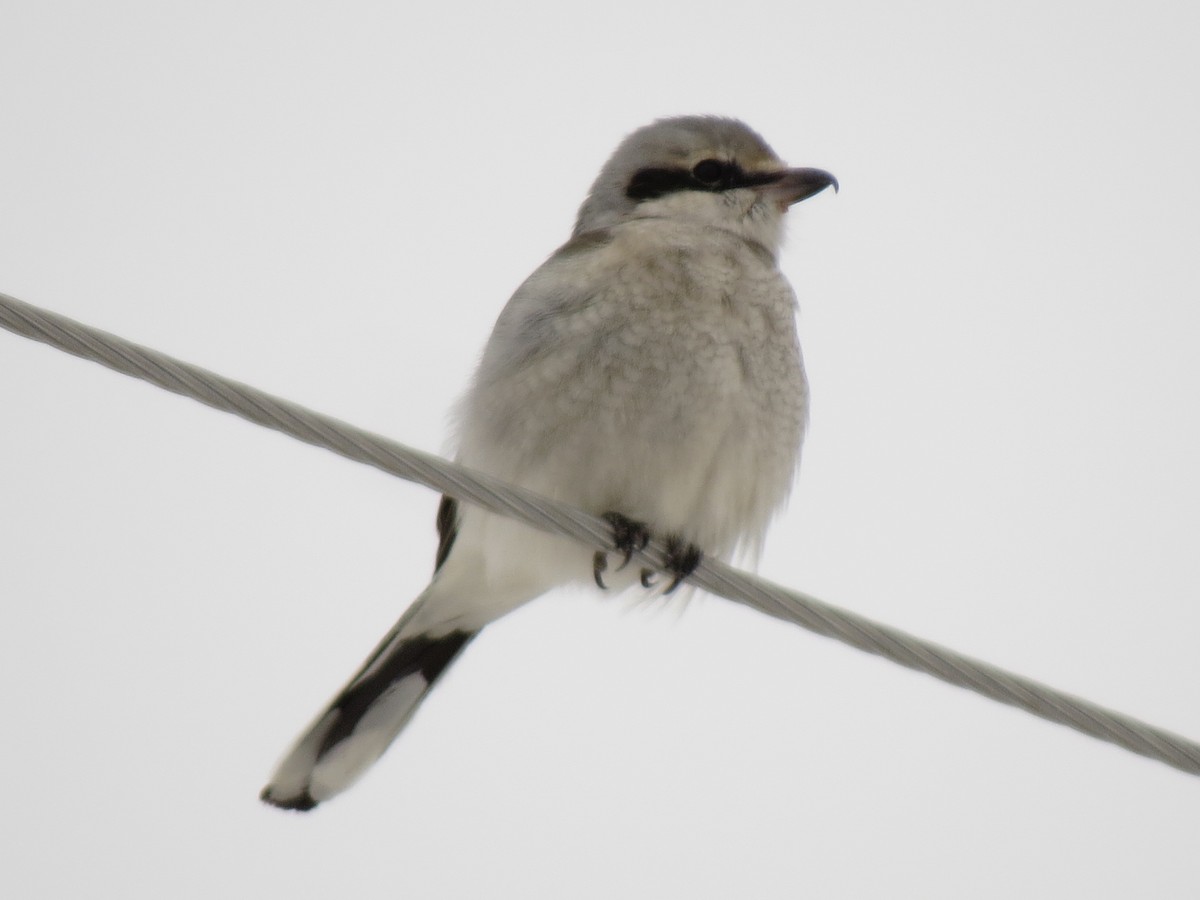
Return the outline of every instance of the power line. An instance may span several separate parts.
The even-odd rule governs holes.
[[[9,330],[281,432],[544,530],[567,535],[596,550],[614,551],[610,526],[595,516],[366,431],[115,336],[0,294],[0,324]],[[807,595],[786,589],[707,557],[687,580],[700,588],[821,634],[1154,759],[1191,774],[1200,774],[1200,745],[1182,737],[827,604]],[[638,562],[663,569],[666,546],[656,539],[636,555]]]

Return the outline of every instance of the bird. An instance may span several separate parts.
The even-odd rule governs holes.
[[[383,754],[448,667],[489,623],[554,588],[583,581],[616,592],[641,586],[662,594],[674,591],[706,554],[723,560],[758,552],[770,521],[789,495],[797,470],[808,413],[809,394],[796,327],[797,300],[778,263],[788,208],[838,183],[827,170],[787,167],[758,133],[738,119],[710,115],[663,118],[629,133],[602,167],[580,207],[571,237],[520,285],[498,317],[470,385],[453,413],[458,463],[604,517],[610,525],[620,565],[575,543],[444,496],[436,514],[438,538],[432,580],[343,688],[287,752],[260,796],[268,805],[305,812],[347,789]],[[626,566],[653,535],[666,540],[668,581]]]

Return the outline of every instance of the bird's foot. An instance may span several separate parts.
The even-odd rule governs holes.
[[[627,567],[634,553],[645,548],[650,538],[650,532],[645,524],[631,519],[619,513],[609,511],[601,516],[612,527],[615,549],[625,555],[617,571]],[[607,552],[597,551],[593,558],[593,574],[596,584],[602,589],[607,589],[602,577],[608,566]]]
[[[687,576],[694,572],[701,562],[703,555],[701,550],[694,544],[685,542],[677,536],[671,535],[666,538],[666,553],[665,568],[673,576],[673,580],[663,594],[670,594],[676,590]],[[647,572],[643,571],[643,585],[647,580]]]

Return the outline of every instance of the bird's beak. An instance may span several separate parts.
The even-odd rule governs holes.
[[[763,187],[763,194],[778,203],[781,210],[816,194],[828,187],[832,187],[836,193],[839,188],[838,180],[829,172],[814,168],[795,168],[782,171],[778,178]]]

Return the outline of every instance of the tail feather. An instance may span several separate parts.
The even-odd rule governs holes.
[[[259,797],[265,802],[281,808],[306,811],[351,786],[387,748],[405,726],[435,681],[478,632],[459,630],[436,636],[420,633],[401,638],[403,619],[353,678],[290,750]]]

